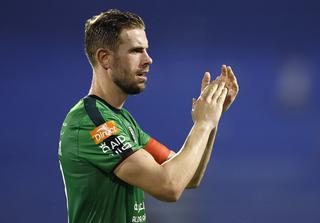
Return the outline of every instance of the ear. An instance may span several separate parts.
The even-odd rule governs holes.
[[[103,67],[103,68],[107,70],[108,69],[110,68],[111,56],[111,51],[105,48],[101,48],[97,49],[97,50],[95,55],[97,63],[98,64]]]

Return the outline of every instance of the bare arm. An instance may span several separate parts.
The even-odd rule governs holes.
[[[239,87],[235,76],[230,66],[222,65],[221,70],[221,75],[214,81],[225,81],[228,92],[226,98],[224,102],[223,109],[224,112],[227,111],[235,99],[239,91]],[[206,148],[198,168],[194,176],[191,180],[187,187],[188,188],[195,188],[199,186],[206,170],[207,165],[210,159],[213,148],[213,143],[214,145],[215,137],[217,132],[217,128],[218,127],[214,128],[210,134]],[[211,80],[210,73],[206,72],[202,80],[201,86],[201,90],[202,92],[205,88],[205,87],[209,85]]]
[[[217,131],[217,127],[211,131],[211,132],[209,136],[207,144],[204,152],[199,165],[194,175],[188,184],[186,188],[189,189],[191,189],[199,187],[206,170],[207,165],[210,159],[213,148],[213,143],[214,145],[215,138]],[[172,150],[168,158],[168,160],[172,158],[175,154]]]
[[[160,165],[156,162],[149,153],[143,150],[139,150],[130,156],[117,167],[114,172],[119,178],[130,184],[141,188],[158,199],[166,201],[174,201],[178,200],[184,190],[194,175],[198,167],[201,160],[207,144],[209,136],[213,128],[217,126],[221,115],[223,103],[227,93],[223,82],[219,86],[215,83],[208,86],[206,90],[203,91],[196,104],[194,113],[195,123],[189,133],[184,144],[179,152],[171,159]]]
[[[210,159],[213,148],[213,143],[214,145],[215,138],[217,131],[217,127],[211,131],[211,132],[208,139],[204,154],[198,167],[193,177],[187,186],[188,189],[195,188],[197,188],[200,184],[205,173],[207,165]]]

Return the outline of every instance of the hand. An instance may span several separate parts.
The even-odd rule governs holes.
[[[219,76],[221,79],[222,82],[223,80],[226,84],[226,88],[228,88],[228,93],[224,102],[223,109],[224,113],[225,112],[228,110],[235,99],[239,91],[239,87],[237,81],[237,80],[231,68],[231,66],[222,65],[221,70],[221,75]]]
[[[215,80],[205,87],[198,99],[193,103],[192,113],[192,117],[194,122],[201,122],[209,126],[211,129],[216,128],[220,119],[223,107],[224,102],[227,94],[227,88],[225,88],[225,83],[222,81],[217,81]]]
[[[226,88],[228,89],[228,93],[226,97],[226,99],[223,106],[223,112],[227,111],[235,99],[239,91],[239,87],[235,76],[230,66],[222,65],[221,70],[221,74],[214,80],[217,81],[224,81],[226,84]],[[201,92],[210,84],[211,80],[210,74],[209,72],[205,72],[201,84]],[[195,102],[195,99],[193,99],[193,102]]]

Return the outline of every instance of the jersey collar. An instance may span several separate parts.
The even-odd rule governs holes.
[[[103,99],[96,95],[92,94],[91,94],[86,97],[89,97],[94,98],[99,101],[106,105],[106,106],[116,113],[120,113],[121,111],[121,109],[116,108],[111,105]]]

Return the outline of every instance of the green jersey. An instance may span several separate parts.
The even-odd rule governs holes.
[[[59,152],[60,165],[65,185],[65,191],[67,199],[68,217],[70,223],[127,223],[146,222],[146,218],[144,200],[144,192],[139,188],[128,184],[115,176],[113,171],[125,158],[146,145],[150,138],[147,134],[143,132],[128,111],[124,109],[115,109],[106,102],[97,96],[91,95],[79,101],[69,112],[63,124],[60,135]]]

